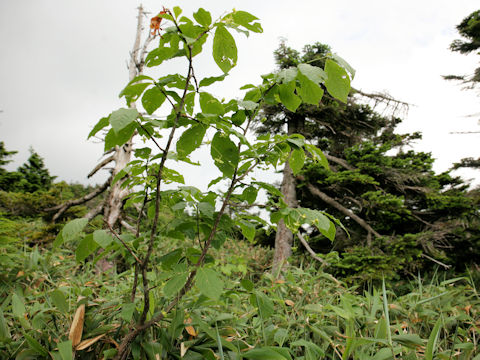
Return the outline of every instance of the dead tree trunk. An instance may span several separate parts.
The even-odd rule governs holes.
[[[123,200],[127,196],[129,192],[127,188],[122,188],[123,181],[121,180],[112,185],[113,178],[130,162],[133,149],[133,136],[126,144],[121,147],[117,146],[106,154],[108,157],[99,162],[87,176],[90,177],[110,163],[114,162],[112,173],[107,182],[98,189],[80,199],[67,202],[56,207],[46,210],[53,211],[58,210],[53,219],[54,222],[71,206],[82,204],[92,199],[97,196],[105,190],[109,190],[105,200],[98,206],[90,211],[86,216],[90,219],[103,212],[105,221],[108,227],[113,228],[126,221],[122,217]],[[143,19],[145,15],[144,8],[140,5],[138,8],[137,27],[135,39],[128,66],[129,72],[129,81],[142,74],[148,46],[150,42],[154,37],[150,33],[141,47],[141,39],[143,28]],[[130,108],[136,108],[135,102],[131,102]]]
[[[123,205],[123,200],[129,193],[129,188],[122,187],[123,181],[119,180],[111,188],[105,203],[104,212],[104,221],[112,228],[121,223],[121,217]],[[137,30],[134,44],[129,63],[129,82],[135,78],[143,73],[143,64],[145,52],[140,47],[143,24],[144,11],[141,5],[138,8]],[[116,146],[113,156],[113,161],[116,163],[112,173],[113,177],[126,167],[131,159],[133,148],[133,136],[128,142],[121,147]],[[131,102],[130,108],[136,108],[135,102]],[[147,45],[151,38],[150,33],[145,43]]]

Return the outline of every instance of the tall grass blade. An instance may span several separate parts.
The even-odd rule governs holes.
[[[425,360],[433,360],[433,356],[436,346],[441,326],[442,320],[441,316],[435,324],[433,329],[429,337],[425,352]]]
[[[393,357],[395,360],[395,355],[393,349],[392,337],[391,332],[389,315],[388,302],[386,291],[385,280],[383,276],[382,279],[382,288],[383,298],[384,312],[387,325],[387,337],[388,343],[392,352]]]
[[[217,322],[215,322],[216,336],[217,346],[219,351],[219,355],[221,360],[225,360],[224,357],[223,348],[221,340],[218,329]]]

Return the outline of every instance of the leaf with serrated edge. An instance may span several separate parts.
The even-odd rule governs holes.
[[[196,282],[198,288],[202,294],[212,299],[218,300],[220,296],[223,291],[224,285],[223,281],[219,278],[218,274],[214,270],[206,268],[199,268],[197,273]]]
[[[117,134],[123,129],[135,121],[138,116],[138,111],[135,109],[128,109],[122,108],[113,112],[112,112],[110,116],[109,121],[112,127]]]

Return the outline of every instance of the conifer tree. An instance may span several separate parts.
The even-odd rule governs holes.
[[[465,260],[472,261],[478,257],[478,252],[469,250],[475,242],[474,238],[468,240],[459,233],[459,225],[475,211],[472,200],[466,196],[467,184],[449,173],[435,174],[432,168],[433,159],[430,153],[417,152],[408,149],[410,144],[421,137],[420,133],[398,135],[393,132],[402,119],[394,116],[382,116],[369,106],[360,102],[353,91],[345,104],[324,95],[320,105],[301,105],[294,114],[281,105],[263,107],[264,120],[256,131],[276,133],[290,132],[292,127],[324,152],[330,164],[329,170],[314,164],[304,167],[302,173],[293,178],[295,193],[289,197],[294,198],[298,206],[312,208],[332,214],[341,220],[348,232],[339,231],[333,244],[313,229],[308,230],[298,236],[298,240],[310,251],[327,253],[334,250],[327,260],[336,273],[367,278],[381,275],[381,270],[391,274],[401,270],[410,271],[433,264],[441,264],[446,267]],[[280,68],[301,62],[321,62],[331,50],[327,45],[317,44],[305,47],[302,54],[281,44],[275,55]],[[275,245],[277,253],[278,240]]]

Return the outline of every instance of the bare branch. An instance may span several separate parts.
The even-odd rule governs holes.
[[[377,238],[382,236],[377,232],[366,222],[358,216],[335,200],[319,190],[319,189],[310,183],[307,183],[307,187],[312,194],[317,196],[325,202],[331,206],[335,208],[345,215],[349,217],[368,232],[374,234]],[[296,177],[301,181],[305,181],[305,178],[300,175]]]
[[[127,222],[126,220],[122,219],[121,221],[120,219],[120,224],[123,226],[129,231],[133,233],[137,232],[136,231],[135,227],[134,227]]]
[[[106,165],[113,161],[114,161],[114,155],[111,155],[100,162],[87,176],[87,178],[89,178],[91,177],[98,171]]]
[[[85,216],[88,220],[89,221],[90,221],[98,215],[101,214],[104,208],[105,203],[103,202],[102,202],[99,204],[94,208],[89,211]]]
[[[101,186],[96,189],[92,192],[86,195],[81,198],[68,201],[62,204],[58,205],[54,207],[45,209],[45,211],[54,211],[58,210],[56,214],[53,216],[52,221],[54,222],[60,218],[69,208],[73,206],[82,204],[94,198],[106,190],[109,186],[112,180],[112,176],[110,176],[108,180]]]
[[[443,267],[446,269],[452,268],[451,267],[451,265],[448,265],[441,262],[429,256],[424,253],[422,253],[421,256],[426,258]]]
[[[121,238],[114,230],[108,222],[104,221],[104,222],[107,226],[112,234],[119,240],[126,249],[134,258],[138,264],[141,264],[141,261],[126,243]]]
[[[323,265],[321,266],[328,266],[328,263],[323,259],[317,256],[317,255],[311,248],[308,243],[300,232],[297,232],[297,236],[301,242],[302,244],[313,258],[318,261]]]
[[[345,168],[345,169],[353,171],[357,169],[356,168],[350,165],[346,160],[324,153],[325,157],[330,161],[338,164]]]

